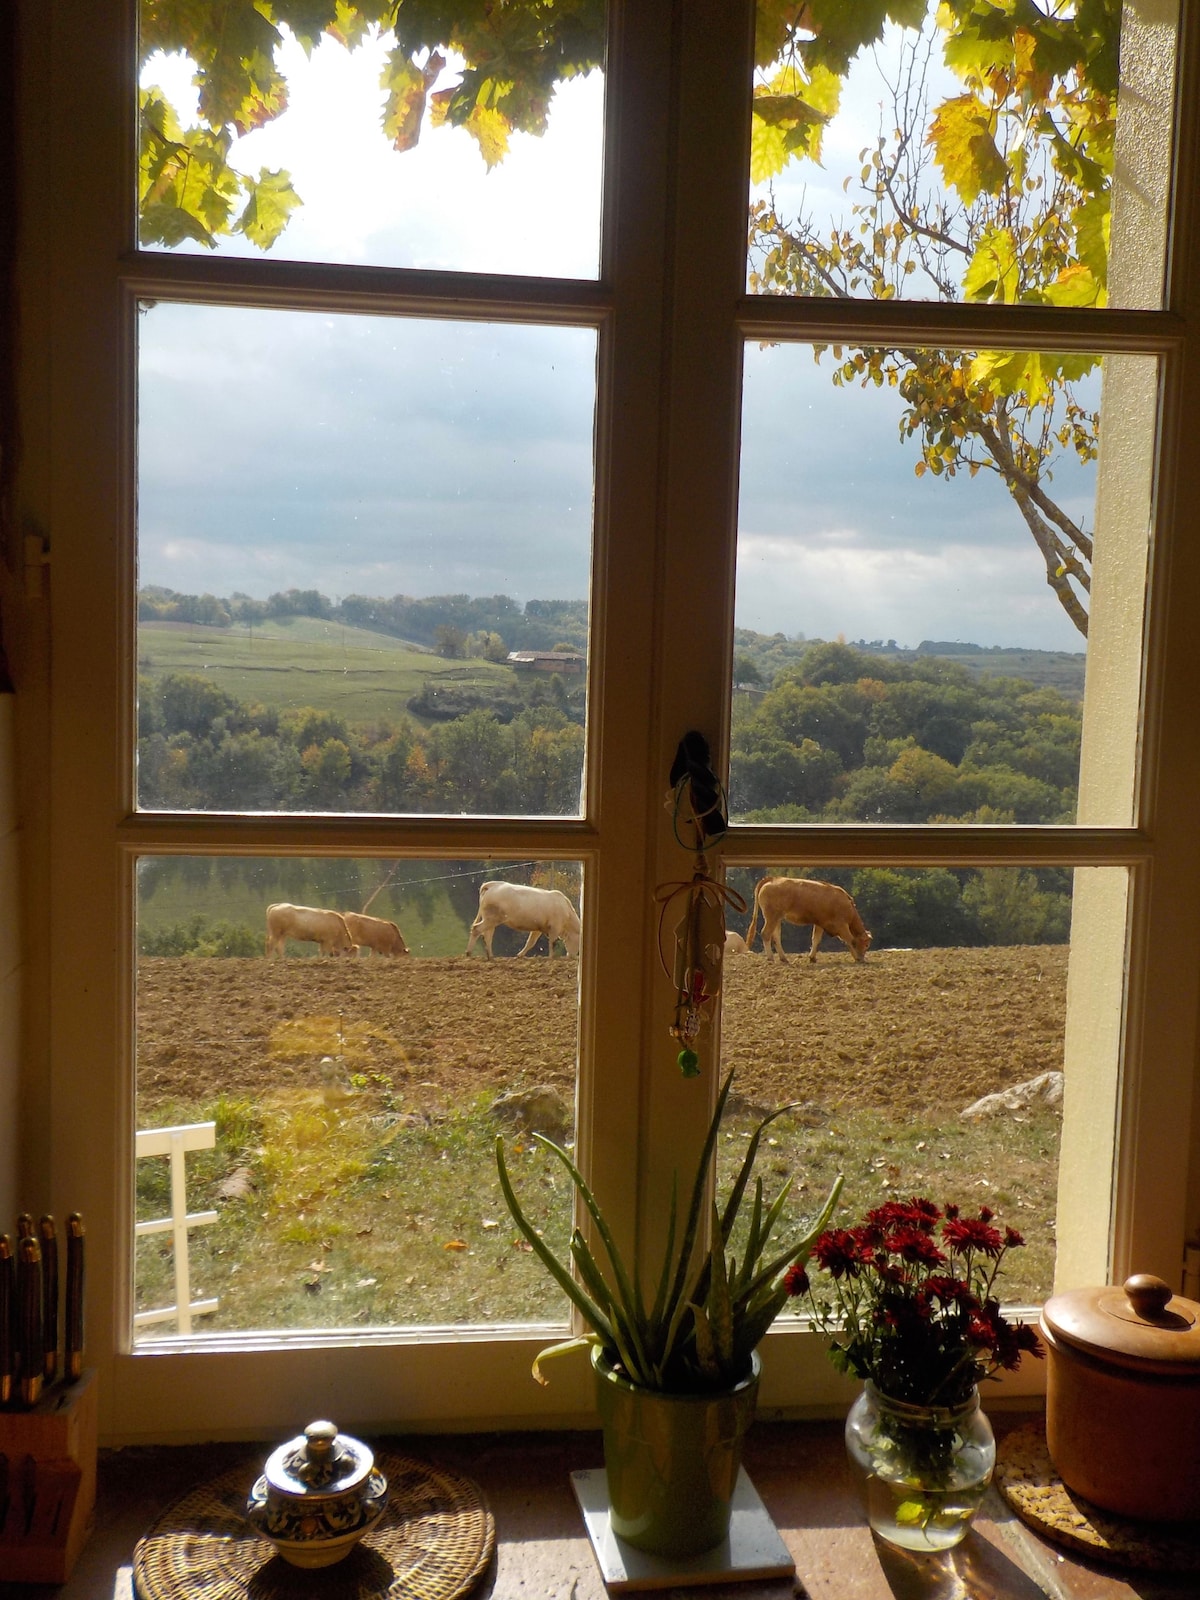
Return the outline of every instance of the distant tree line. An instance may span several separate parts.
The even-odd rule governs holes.
[[[174,672],[158,680],[142,679],[139,688],[138,790],[140,805],[170,809],[454,812],[563,815],[577,812],[583,763],[583,727],[568,711],[561,679],[531,685],[526,703],[506,720],[480,706],[426,729],[408,717],[368,724],[353,723],[335,713],[307,707],[283,709],[243,703],[204,677]]]
[[[509,651],[566,649],[586,652],[588,608],[587,600],[530,600],[523,605],[505,595],[473,598],[463,594],[415,598],[399,594],[390,598],[351,595],[335,601],[315,590],[288,589],[261,600],[236,592],[227,597],[185,594],[155,585],[139,590],[138,618],[144,621],[175,621],[223,628],[256,626],[266,621],[306,616],[362,628],[420,644],[449,656],[476,655],[502,661]]]
[[[977,677],[962,665],[922,653],[901,661],[837,642],[813,642],[752,696],[735,696],[729,793],[731,815],[745,822],[1070,824],[1075,814],[1081,723],[1079,705],[1055,689],[1008,677]],[[458,686],[429,684],[411,703],[414,715],[362,724],[328,711],[245,704],[202,676],[175,673],[143,681],[139,701],[139,798],[142,806],[182,809],[570,815],[579,806],[584,758],[582,690],[567,691],[557,676],[487,692],[491,700]],[[852,892],[879,946],[1056,942],[1069,936],[1070,875],[1048,870],[818,871]],[[755,872],[737,885],[750,897]]]
[[[1056,690],[1012,678],[977,678],[963,666],[931,656],[899,663],[834,641],[809,645],[798,663],[779,672],[762,696],[735,701],[730,784],[730,812],[746,821],[925,823],[929,822],[1070,823],[1075,815],[1081,724],[1079,705]]]

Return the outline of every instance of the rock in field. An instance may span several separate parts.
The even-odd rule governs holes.
[[[1027,1110],[1035,1106],[1061,1107],[1063,1095],[1063,1075],[1061,1071],[1052,1070],[1044,1072],[1025,1082],[982,1097],[964,1109],[960,1114],[963,1118],[980,1119]]]
[[[551,1086],[540,1085],[524,1090],[512,1091],[501,1095],[492,1104],[490,1112],[499,1119],[511,1121],[523,1128],[550,1134],[561,1133],[569,1127],[571,1122],[571,1111],[562,1095]]]

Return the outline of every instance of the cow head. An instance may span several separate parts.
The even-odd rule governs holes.
[[[864,959],[872,939],[870,932],[864,929],[861,934],[855,934],[851,936],[850,945],[855,961],[860,962]]]

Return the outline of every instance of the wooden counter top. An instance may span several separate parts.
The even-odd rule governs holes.
[[[863,1520],[846,1465],[840,1423],[785,1424],[759,1422],[748,1439],[745,1465],[797,1564],[797,1580],[727,1584],[657,1593],[702,1596],[715,1600],[948,1600],[1182,1600],[1200,1593],[1197,1575],[1181,1577],[1106,1572],[1060,1552],[1024,1527],[992,1491],[965,1543],[942,1556],[911,1556],[875,1541]],[[601,1464],[599,1433],[575,1433],[408,1436],[387,1441],[405,1454],[456,1468],[474,1478],[487,1494],[497,1526],[497,1556],[475,1592],[483,1600],[605,1600],[605,1591],[568,1482],[569,1470]],[[0,1583],[0,1600],[130,1600],[130,1565],[135,1542],[172,1498],[242,1459],[261,1463],[272,1445],[225,1444],[184,1447],[140,1447],[101,1452],[95,1525],[69,1581],[60,1587]]]

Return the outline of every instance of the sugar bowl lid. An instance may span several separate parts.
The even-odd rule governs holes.
[[[1149,1274],[1136,1274],[1126,1279],[1122,1285],[1070,1290],[1054,1296],[1043,1306],[1042,1319],[1050,1334],[1064,1343],[1109,1363],[1163,1376],[1200,1377],[1200,1304],[1173,1293],[1166,1281]]]
[[[336,1424],[325,1419],[309,1423],[302,1434],[279,1446],[265,1462],[264,1475],[271,1490],[294,1499],[316,1500],[345,1494],[365,1484],[373,1468],[373,1453],[364,1443],[339,1432]]]

